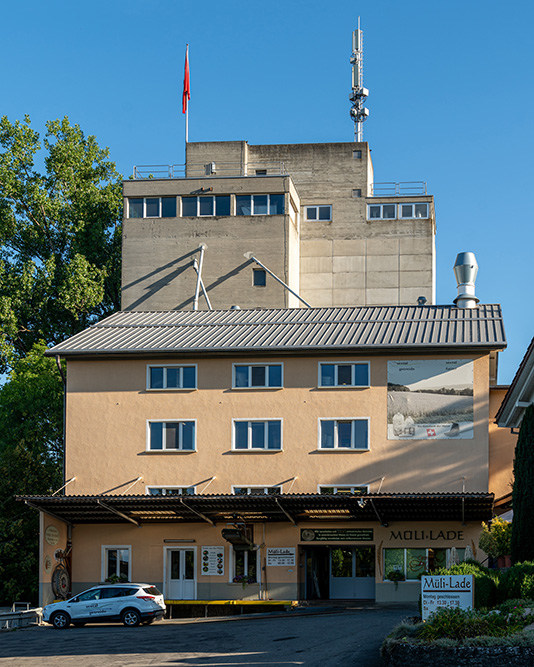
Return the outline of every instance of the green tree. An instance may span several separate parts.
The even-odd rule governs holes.
[[[525,410],[515,451],[514,468],[514,481],[512,499],[514,514],[512,525],[511,554],[513,563],[534,560],[534,532],[532,528],[532,518],[534,514],[534,406],[531,405]]]
[[[43,139],[31,126],[29,117],[12,123],[4,116],[0,121],[0,602],[27,599],[36,602],[38,583],[38,513],[13,500],[15,495],[46,494],[62,485],[63,386],[55,361],[42,357],[46,347],[58,343],[119,308],[120,282],[120,241],[122,210],[122,180],[109,156],[109,151],[99,147],[94,136],[85,136],[78,125],[71,125],[68,119],[48,121]],[[1,387],[2,373],[8,372],[7,381]]]
[[[120,278],[120,223],[122,212],[121,177],[109,157],[109,151],[99,147],[94,136],[85,136],[78,125],[71,125],[68,119],[49,121],[41,147],[40,135],[30,127],[30,119],[26,116],[23,122],[11,122],[4,116],[0,121],[0,247],[0,371],[10,368],[17,358],[23,357],[37,341],[43,340],[50,344],[60,341],[119,308]],[[44,173],[40,173],[35,166],[38,159],[44,164]]]
[[[46,347],[44,343],[35,345],[26,357],[17,361],[6,383],[0,389],[0,598],[0,602],[8,603],[18,600],[37,602],[38,592],[39,551],[38,546],[39,524],[38,512],[14,500],[15,495],[44,495],[61,488],[62,481],[63,384],[55,361],[43,356]]]

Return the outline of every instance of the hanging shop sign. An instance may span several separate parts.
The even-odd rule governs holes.
[[[201,574],[207,576],[224,576],[224,546],[203,546],[201,549]]]
[[[433,440],[470,439],[474,437],[473,425],[474,421],[473,404],[473,361],[464,359],[434,359],[436,360],[388,361],[388,431],[387,436],[389,440]]]
[[[446,575],[444,576],[423,576],[421,580],[422,612],[423,621],[426,621],[432,612],[441,607],[451,608],[472,609],[474,604],[474,575]]]
[[[266,561],[266,566],[295,566],[296,562],[296,548],[267,548]]]
[[[355,528],[351,529],[301,529],[301,540],[306,542],[315,541],[373,541],[373,529],[364,529]]]
[[[60,536],[59,531],[54,525],[49,525],[45,531],[45,539],[48,544],[54,547],[59,541]]]

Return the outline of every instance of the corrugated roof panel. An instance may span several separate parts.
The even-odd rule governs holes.
[[[149,353],[214,351],[288,351],[366,349],[475,346],[501,350],[506,344],[500,307],[496,305],[483,305],[473,309],[458,309],[453,306],[409,306],[260,310],[137,312],[130,311],[117,313],[51,349],[48,354],[61,355]]]

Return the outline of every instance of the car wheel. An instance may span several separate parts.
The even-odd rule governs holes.
[[[52,615],[51,620],[52,625],[57,629],[63,629],[67,628],[70,624],[71,619],[69,615],[65,612],[61,611],[57,611]]]
[[[140,614],[137,610],[133,609],[127,609],[121,614],[121,619],[124,625],[128,627],[135,627],[139,625],[141,618]]]

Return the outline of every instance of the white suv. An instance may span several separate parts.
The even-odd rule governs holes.
[[[142,623],[149,624],[162,618],[166,608],[163,595],[154,585],[141,583],[122,583],[96,586],[85,591],[68,600],[55,603],[45,606],[43,610],[43,620],[58,629],[67,628],[71,623],[75,626],[81,627],[87,623],[110,622],[121,621],[125,626],[134,627]]]

